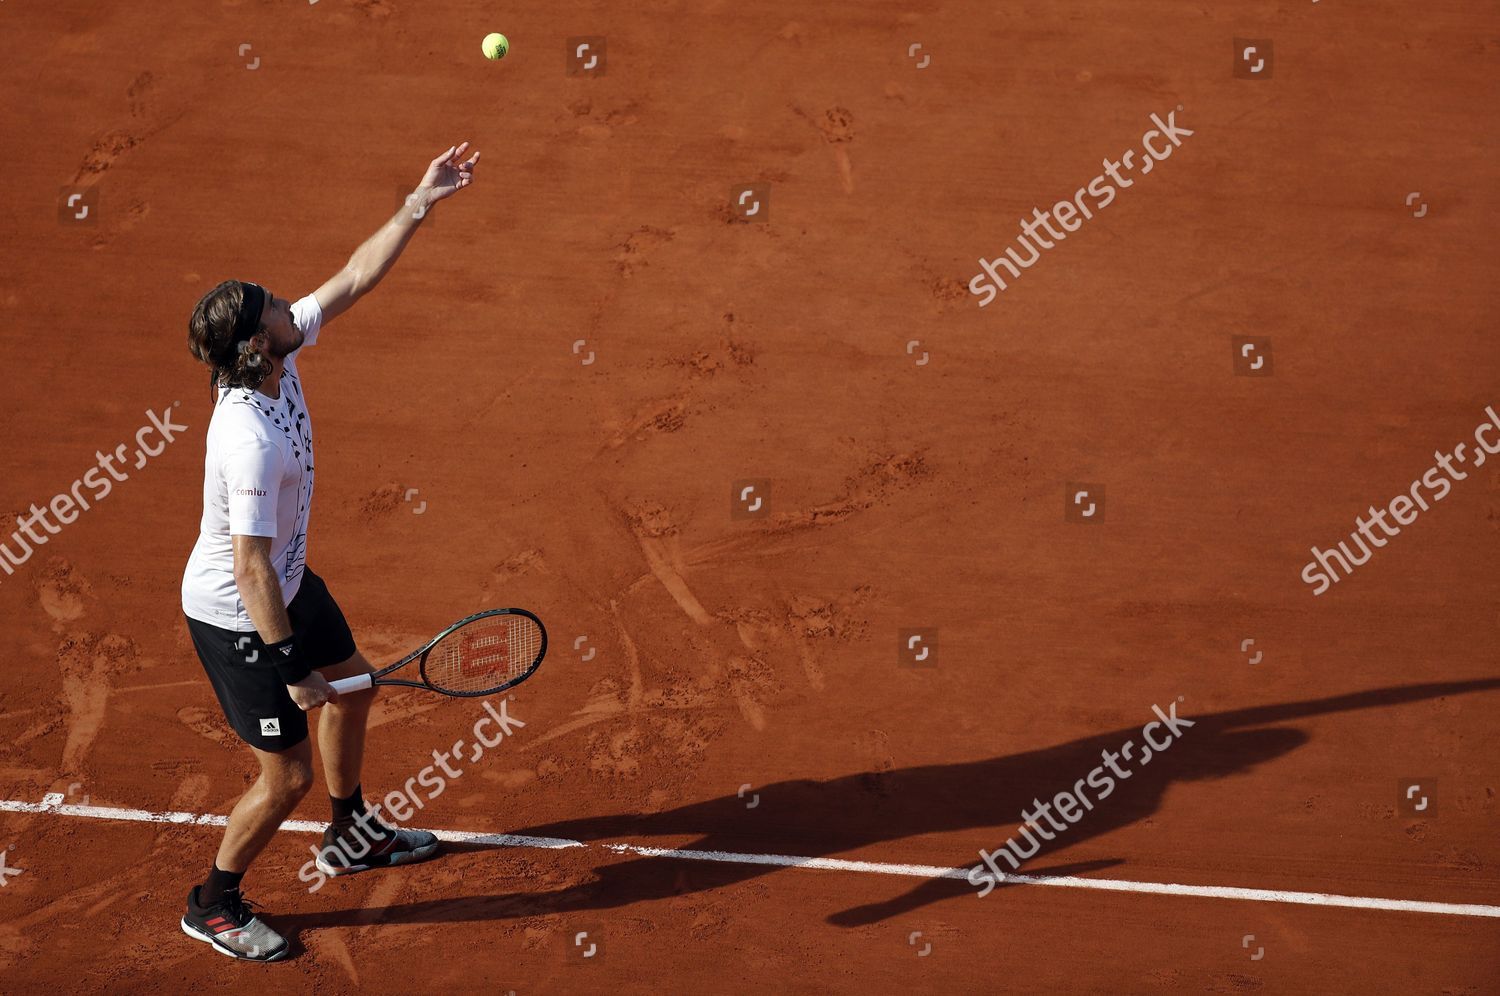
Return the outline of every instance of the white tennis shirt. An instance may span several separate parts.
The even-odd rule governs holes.
[[[273,537],[270,555],[288,605],[299,590],[306,561],[308,527],[314,476],[312,428],[295,362],[298,353],[316,342],[322,319],[321,307],[311,294],[291,304],[292,319],[305,336],[301,347],[285,358],[277,400],[241,387],[221,387],[207,433],[202,516],[199,535],[186,566],[182,583],[182,609],[188,617],[225,629],[246,632],[255,630],[235,583],[232,535]]]

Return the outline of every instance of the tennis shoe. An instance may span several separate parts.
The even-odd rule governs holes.
[[[318,870],[331,877],[346,875],[376,868],[393,866],[418,861],[429,857],[437,851],[439,842],[435,835],[427,831],[399,829],[387,826],[371,814],[362,826],[357,823],[341,832],[331,825],[325,830],[322,844],[315,862]]]
[[[199,905],[201,885],[190,890],[186,910],[180,925],[186,935],[210,944],[221,953],[237,959],[265,962],[277,961],[286,957],[289,949],[288,942],[251,912],[249,907],[255,905],[242,897],[237,889],[226,891],[216,903],[206,906]]]

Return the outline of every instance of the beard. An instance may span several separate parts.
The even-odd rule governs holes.
[[[304,344],[305,336],[301,329],[293,325],[292,329],[294,334],[285,343],[274,343],[270,346],[269,351],[274,359],[283,359],[298,349]]]

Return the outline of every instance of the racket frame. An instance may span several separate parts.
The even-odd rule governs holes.
[[[539,618],[528,610],[517,608],[502,608],[482,611],[459,620],[436,635],[423,646],[402,659],[375,672],[338,679],[330,684],[340,693],[363,690],[374,685],[389,685],[422,688],[453,697],[483,697],[511,688],[530,677],[539,667],[545,655],[548,644],[547,631]],[[467,692],[438,688],[426,680],[427,655],[443,639],[464,626],[477,620],[498,615],[519,615],[530,619],[535,623],[541,635],[540,647],[536,656],[527,669],[519,675],[496,687],[479,691]],[[420,657],[419,671],[422,681],[389,678],[385,676],[401,669]]]

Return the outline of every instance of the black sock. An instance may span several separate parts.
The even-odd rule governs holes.
[[[204,907],[211,906],[222,898],[224,893],[238,890],[244,873],[224,871],[218,868],[216,864],[212,867],[210,875],[200,889],[200,905]]]
[[[346,798],[338,798],[330,795],[330,800],[332,807],[333,825],[336,830],[341,832],[347,830],[355,825],[356,817],[365,811],[365,804],[363,799],[361,786],[357,785],[352,794]]]

